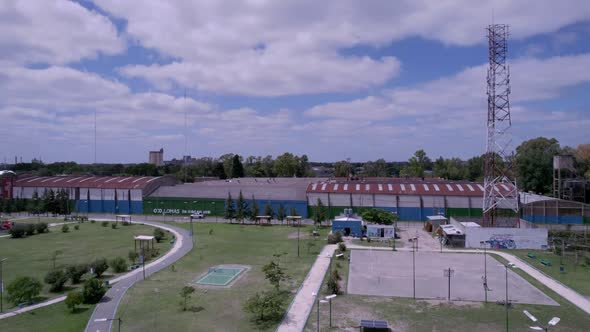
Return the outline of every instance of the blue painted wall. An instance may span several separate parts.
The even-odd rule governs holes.
[[[523,219],[524,219],[530,222],[537,223],[563,224],[583,224],[583,216],[566,216],[544,215],[523,215]]]
[[[332,229],[333,233],[337,231],[339,231],[343,236],[345,233],[345,228],[350,228],[351,232],[351,236],[360,237],[362,236],[362,222],[360,221],[333,221],[332,224]]]
[[[132,201],[130,202],[126,200],[117,202],[113,200],[92,200],[88,201],[84,200],[80,200],[75,202],[75,211],[83,213],[107,213],[130,214],[139,214],[143,213],[143,201]]]

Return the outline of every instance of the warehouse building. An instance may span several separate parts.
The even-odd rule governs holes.
[[[76,211],[90,213],[115,213],[138,214],[143,213],[143,197],[149,194],[162,185],[172,185],[178,181],[172,176],[156,177],[126,177],[104,176],[51,176],[47,177],[29,176],[18,177],[13,186],[13,198],[33,199],[35,191],[40,198],[46,190],[58,191],[63,189],[67,191]]]
[[[426,221],[428,216],[437,215],[475,217],[482,217],[483,195],[483,185],[478,183],[458,181],[448,181],[440,179],[423,179],[383,178],[381,179],[337,180],[322,181],[310,184],[307,189],[307,198],[310,209],[317,205],[318,199],[328,208],[330,218],[340,214],[346,208],[352,207],[356,214],[367,208],[377,208],[397,213],[400,221]],[[506,196],[510,193],[510,188],[502,183],[495,188]]]
[[[314,178],[239,178],[239,179],[207,181],[195,183],[188,183],[171,186],[161,186],[150,195],[144,198],[144,214],[187,215],[200,211],[210,215],[224,216],[226,201],[230,193],[235,204],[241,191],[248,208],[252,206],[252,197],[256,200],[260,213],[263,213],[265,205],[269,202],[275,214],[281,204],[285,207],[288,215],[292,207],[296,213],[304,218],[308,217],[308,210],[306,192],[308,185],[322,179]]]

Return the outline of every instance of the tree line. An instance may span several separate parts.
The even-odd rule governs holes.
[[[64,189],[55,190],[49,189],[50,190],[45,190],[41,196],[35,191],[33,194],[31,199],[16,198],[12,199],[0,199],[0,212],[10,213],[15,212],[21,212],[26,211],[33,214],[40,214],[49,213],[55,215],[65,215],[70,214],[72,208],[68,191]]]

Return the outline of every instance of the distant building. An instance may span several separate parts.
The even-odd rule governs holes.
[[[149,154],[149,163],[158,166],[163,166],[164,164],[164,151],[162,147],[159,151],[150,151]]]

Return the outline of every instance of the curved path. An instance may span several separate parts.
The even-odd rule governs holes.
[[[112,286],[95,308],[90,318],[85,331],[90,332],[103,332],[110,331],[113,321],[104,319],[111,319],[115,318],[118,305],[128,289],[133,286],[136,282],[143,280],[143,269],[137,269],[133,271],[110,281]],[[176,239],[174,247],[168,251],[165,255],[145,266],[145,275],[146,277],[163,269],[180,259],[190,251],[193,247],[193,243],[189,231],[181,228],[160,223],[154,222],[133,222],[135,223],[148,225],[164,229],[169,231],[175,235]]]

